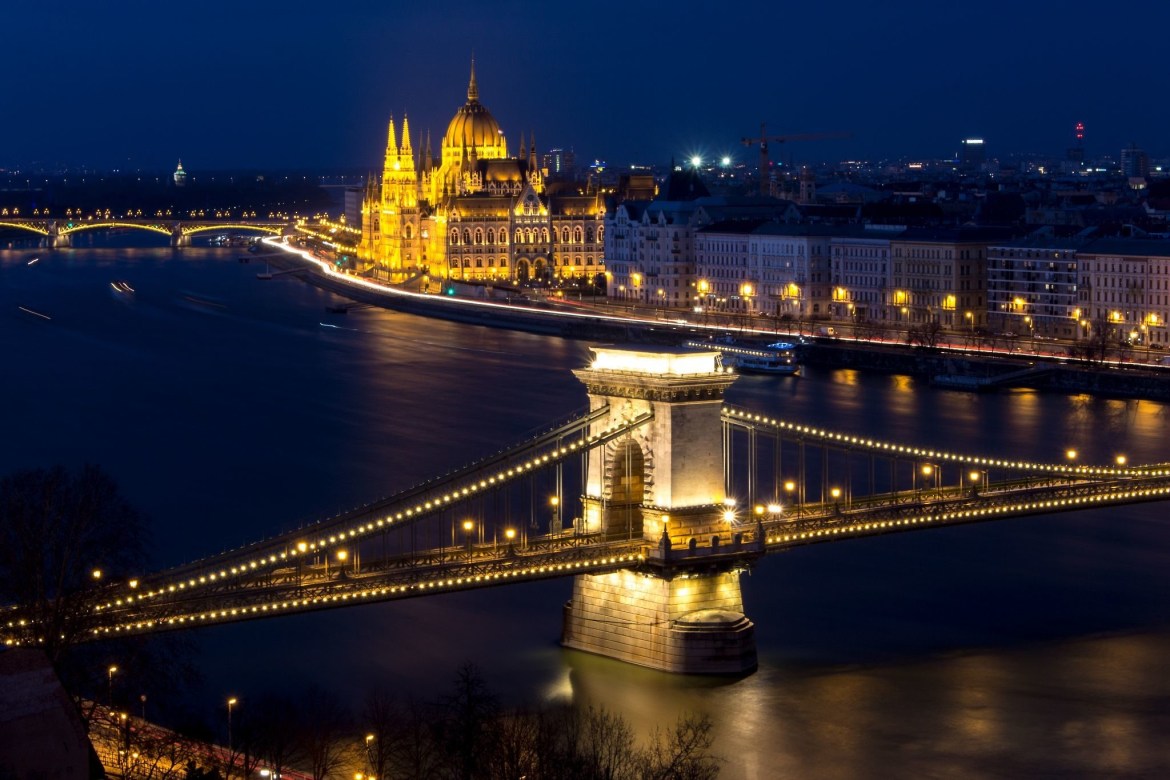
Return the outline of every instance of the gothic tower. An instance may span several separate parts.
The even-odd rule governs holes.
[[[419,228],[420,217],[418,193],[418,179],[410,139],[408,119],[404,117],[402,131],[402,146],[397,143],[394,120],[390,119],[382,180],[380,225],[381,250],[377,259],[387,267],[391,274],[406,271],[420,265]]]

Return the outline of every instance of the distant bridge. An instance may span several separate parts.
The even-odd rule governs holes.
[[[1031,462],[928,448],[829,431],[724,405],[721,397],[736,377],[720,367],[719,351],[597,348],[594,363],[575,372],[588,388],[590,407],[498,453],[354,510],[237,549],[140,578],[106,585],[88,630],[91,639],[130,635],[575,575],[574,598],[566,610],[564,644],[669,671],[740,673],[755,667],[754,627],[744,614],[738,575],[766,555],[804,545],[992,520],[1170,499],[1170,464],[1097,466]],[[39,642],[35,620],[10,607],[0,634],[9,645]]]
[[[295,232],[296,222],[291,220],[225,218],[219,219],[192,218],[187,220],[168,218],[140,219],[118,218],[95,219],[91,218],[30,218],[0,217],[0,229],[5,228],[23,231],[42,236],[42,245],[52,248],[70,246],[72,235],[85,231],[101,229],[132,229],[155,233],[169,237],[173,246],[185,246],[190,244],[191,237],[200,233],[230,231],[254,231],[275,235],[285,235]]]

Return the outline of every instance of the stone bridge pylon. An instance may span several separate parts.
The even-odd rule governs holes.
[[[757,668],[753,623],[744,615],[739,576],[747,560],[763,552],[743,549],[732,525],[725,518],[723,434],[720,414],[725,391],[737,377],[722,366],[720,351],[677,348],[631,348],[597,347],[592,365],[574,372],[588,389],[591,410],[608,406],[610,415],[594,422],[592,433],[650,414],[652,418],[628,435],[589,452],[584,502],[585,526],[613,537],[643,538],[652,552],[643,568],[576,576],[572,600],[566,605],[562,641],[566,646],[665,671],[706,674],[745,674]]]

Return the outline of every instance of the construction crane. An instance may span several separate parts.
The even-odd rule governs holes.
[[[741,138],[741,145],[748,146],[759,145],[760,154],[759,173],[760,194],[765,196],[769,194],[769,160],[768,143],[784,143],[792,141],[803,141],[848,138],[853,134],[840,132],[832,133],[816,133],[767,136],[765,123],[761,123],[760,137]]]

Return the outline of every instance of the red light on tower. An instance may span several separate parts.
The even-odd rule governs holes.
[[[1075,125],[1075,137],[1077,141],[1083,141],[1084,137],[1084,132],[1085,128],[1083,122],[1077,122]]]

